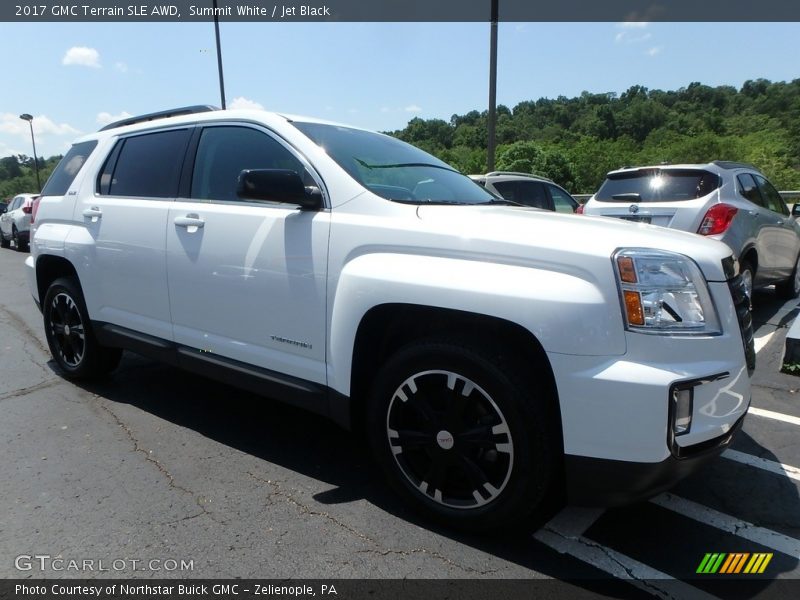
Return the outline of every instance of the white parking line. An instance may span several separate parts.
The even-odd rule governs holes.
[[[800,418],[793,416],[754,407],[750,406],[747,412],[756,416],[780,421],[800,426]]]
[[[757,353],[765,347],[777,330],[773,329],[771,332],[758,337],[754,337],[754,342],[755,352]]]
[[[785,476],[795,480],[800,481],[800,469],[792,466],[765,459],[741,452],[729,449],[721,455],[725,458],[751,466],[776,474]]]
[[[664,599],[685,598],[711,599],[716,598],[647,565],[589,539],[582,535],[604,511],[569,508],[563,510],[542,528],[534,534],[534,538],[561,553],[572,556],[619,579],[624,580],[650,594]]]
[[[800,540],[785,535],[750,523],[689,500],[674,495],[666,492],[650,500],[654,504],[713,527],[786,554],[793,557],[800,557]]]

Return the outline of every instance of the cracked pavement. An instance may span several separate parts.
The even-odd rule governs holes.
[[[479,543],[470,544],[421,524],[393,497],[370,462],[360,440],[321,418],[126,353],[119,371],[99,383],[76,385],[59,377],[50,362],[39,313],[30,298],[22,271],[24,255],[2,250],[0,260],[4,293],[0,299],[0,345],[3,376],[0,380],[0,445],[3,459],[0,494],[0,577],[27,576],[13,569],[16,555],[41,553],[68,558],[193,559],[192,572],[48,573],[44,576],[221,577],[400,577],[425,578],[544,577],[524,559],[497,553]]]

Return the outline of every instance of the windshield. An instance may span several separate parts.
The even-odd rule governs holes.
[[[679,201],[701,198],[719,187],[720,179],[717,175],[704,170],[690,169],[641,169],[619,173],[610,174],[596,194],[595,199],[599,201],[644,202]]]
[[[413,146],[389,136],[351,128],[317,123],[293,122],[294,126],[324,149],[329,156],[360,184],[374,193],[389,200],[412,203],[467,204],[484,204],[496,201],[495,197],[470,179],[440,160]]]

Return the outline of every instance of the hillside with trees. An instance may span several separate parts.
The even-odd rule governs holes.
[[[0,201],[4,201],[20,193],[36,193],[38,190],[35,172],[34,159],[24,155],[17,155],[0,158]],[[61,154],[45,159],[39,158],[38,164],[41,183],[44,184],[52,171],[61,159]]]
[[[621,95],[582,93],[580,97],[548,99],[520,102],[513,109],[498,105],[496,169],[536,173],[551,178],[574,193],[594,193],[608,171],[627,165],[709,161],[719,159],[748,162],[759,168],[781,190],[800,190],[800,78],[789,83],[759,80],[745,82],[740,90],[730,86],[711,87],[698,83],[673,91],[649,90],[641,86],[633,86]],[[413,118],[404,129],[390,134],[421,147],[466,173],[486,173],[487,112],[472,111],[464,115],[453,115],[449,120]]]

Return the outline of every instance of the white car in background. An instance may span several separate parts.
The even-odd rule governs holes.
[[[26,194],[16,195],[0,215],[0,247],[8,248],[13,240],[13,242],[17,251],[27,251],[29,243],[30,229],[33,200],[37,197],[37,194]]]

